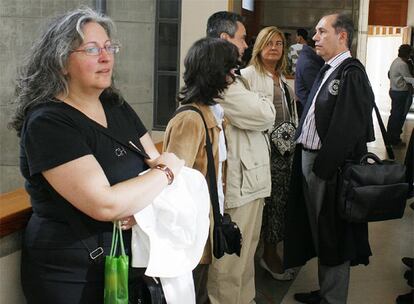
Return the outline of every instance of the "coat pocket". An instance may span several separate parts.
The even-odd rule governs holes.
[[[253,153],[252,151],[247,151],[241,154],[241,167],[242,175],[241,196],[249,195],[262,190],[270,186],[270,176],[269,157],[252,157]]]

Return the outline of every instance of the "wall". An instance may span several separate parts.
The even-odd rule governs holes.
[[[0,0],[0,61],[1,70],[0,77],[0,192],[7,192],[24,185],[18,169],[18,139],[13,131],[9,130],[6,126],[14,109],[9,103],[14,99],[14,81],[17,67],[33,40],[39,34],[39,26],[45,23],[49,17],[82,4],[94,7],[95,1],[91,0],[86,1],[38,0]],[[148,129],[152,128],[153,93],[154,39],[155,0],[107,0],[107,12],[115,21],[117,28],[116,37],[121,41],[122,47],[121,52],[117,55],[117,59],[115,76],[117,85],[139,115]]]
[[[20,285],[20,262],[21,250],[19,249],[21,241],[21,232],[15,232],[17,233],[0,238],[0,273],[3,273],[0,277],[0,303],[21,304],[26,303]]]
[[[407,25],[413,27],[414,27],[414,0],[408,0],[407,18]]]
[[[195,41],[203,37],[205,37],[207,20],[214,12],[221,11],[226,11],[228,7],[228,0],[211,0],[207,1],[203,0],[182,0],[181,32],[180,61],[180,72],[182,76],[183,70],[184,72],[183,62],[188,50]],[[183,84],[181,77],[180,84]]]
[[[276,25],[282,28],[298,28],[302,27],[309,28],[313,28],[322,15],[336,11],[345,11],[350,12],[358,10],[358,5],[359,1],[347,0],[335,0],[325,1],[321,0],[317,1],[309,0],[275,0],[273,1],[265,1],[264,6],[263,25]]]
[[[408,0],[370,0],[369,23],[371,25],[378,25],[399,26],[403,27],[407,25],[406,23],[407,19],[407,14]]]
[[[286,32],[289,32],[293,34],[290,42],[293,43],[295,32],[297,28],[305,28],[309,30],[313,30],[321,16],[334,12],[346,12],[352,14],[356,28],[358,24],[359,4],[359,0],[332,0],[326,1],[320,0],[316,1],[310,0],[275,0],[273,1],[264,1],[263,6],[263,17],[262,26],[276,25],[277,26]],[[354,42],[356,43],[357,35],[357,28],[356,29]]]
[[[367,45],[368,33],[368,26],[369,4],[369,0],[360,0],[359,14],[358,27],[358,33],[357,52],[356,56],[365,66],[366,62]]]

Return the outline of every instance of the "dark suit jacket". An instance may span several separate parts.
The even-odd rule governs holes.
[[[304,106],[317,74],[324,63],[324,60],[319,56],[318,56],[312,48],[306,45],[304,45],[300,54],[296,65],[295,82],[295,92],[296,96],[300,103]]]
[[[350,259],[352,265],[361,263],[367,264],[371,252],[368,240],[368,224],[350,224],[340,218],[336,206],[337,172],[347,159],[357,159],[367,152],[366,143],[373,140],[372,108],[373,108],[374,96],[363,66],[358,60],[350,58],[344,61],[330,76],[322,87],[316,100],[315,109],[315,121],[318,134],[321,139],[322,145],[315,160],[313,170],[316,175],[327,181],[326,191],[319,218],[319,257],[322,265],[338,265]],[[290,267],[302,265],[316,254],[314,248],[303,195],[302,182],[301,159],[302,147],[298,144],[295,154],[292,171],[291,185],[287,208],[286,229],[284,249],[285,267]],[[298,128],[300,133],[304,118]],[[340,85],[335,89],[335,83]]]

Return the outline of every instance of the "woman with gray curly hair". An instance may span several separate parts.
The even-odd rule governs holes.
[[[28,303],[103,303],[104,287],[104,256],[108,255],[111,244],[113,220],[122,220],[126,249],[129,254],[133,215],[146,206],[167,186],[180,171],[184,162],[171,153],[159,154],[143,124],[137,115],[112,85],[112,75],[116,53],[121,49],[112,39],[113,22],[86,6],[66,13],[52,21],[31,49],[18,77],[17,91],[17,109],[11,124],[21,138],[20,168],[26,182],[26,189],[31,198],[33,213],[26,228],[22,251],[22,287]],[[141,176],[137,175],[149,167],[153,169]],[[86,235],[79,236],[82,231],[78,226],[84,226]],[[93,247],[87,246],[91,241],[97,244]],[[135,284],[133,275],[130,283]],[[122,136],[123,140],[117,141]]]

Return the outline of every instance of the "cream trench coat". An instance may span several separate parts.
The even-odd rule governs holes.
[[[266,131],[272,128],[275,118],[275,110],[272,99],[268,95],[250,91],[246,80],[237,75],[235,82],[230,85],[223,94],[223,98],[216,100],[223,106],[226,121],[225,128],[228,155],[227,156],[226,188],[225,199],[225,209],[239,207],[260,198],[264,198],[270,196],[271,186],[270,161],[270,144]]]

